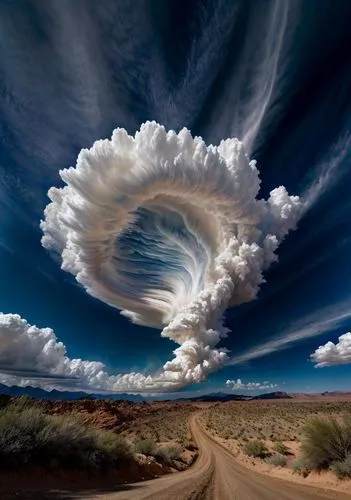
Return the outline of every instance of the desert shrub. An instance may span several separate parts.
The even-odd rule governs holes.
[[[319,469],[328,467],[335,462],[344,461],[351,453],[351,416],[345,417],[343,421],[332,417],[326,418],[321,418],[317,417],[308,421],[303,428],[303,435],[301,449],[304,460],[310,467]]]
[[[53,462],[65,468],[74,467],[100,467],[117,463],[129,459],[131,455],[127,444],[121,437],[110,432],[96,430],[90,427],[81,424],[68,416],[62,417],[46,415],[38,408],[27,406],[17,402],[0,411],[0,466],[9,468],[39,464],[46,466]]]
[[[310,469],[306,463],[303,459],[304,458],[296,458],[292,464],[293,473],[294,472],[304,477],[307,477],[310,472]]]
[[[171,465],[173,460],[179,459],[180,455],[181,455],[182,449],[179,445],[173,444],[171,444],[171,445],[159,447],[154,450],[153,455],[156,459],[158,459],[162,461],[168,465]]]
[[[37,437],[46,424],[46,417],[39,409],[30,409],[19,411],[10,405],[0,412],[0,464],[4,465],[15,466],[25,464],[31,461],[32,455],[38,450],[38,441]]]
[[[283,455],[279,454],[274,454],[265,458],[265,462],[271,465],[278,466],[282,466],[282,467],[286,466],[287,462],[287,458]]]
[[[12,411],[21,411],[32,408],[40,408],[38,401],[31,397],[26,395],[21,396],[17,397],[11,401],[10,407]]]
[[[173,444],[172,444],[165,447],[166,452],[169,458],[172,460],[178,459],[180,457],[182,450],[182,449],[179,445]]]
[[[351,454],[350,454],[346,456],[344,460],[336,461],[332,463],[331,468],[331,469],[336,475],[339,479],[343,479],[351,477]]]
[[[135,445],[135,451],[142,454],[147,455],[153,455],[153,453],[156,448],[156,441],[150,438],[146,438],[136,442]]]
[[[225,430],[227,431],[222,432],[222,434],[221,434],[223,438],[227,440],[231,438],[232,434],[233,433],[229,430]]]
[[[259,440],[251,440],[246,443],[244,447],[245,454],[252,457],[259,458],[264,458],[266,457],[268,453],[268,449],[267,448],[263,442]]]
[[[273,447],[276,452],[281,455],[285,455],[289,454],[289,450],[287,446],[283,443],[281,441],[277,441],[274,443],[274,447]]]
[[[97,443],[96,434],[89,428],[76,422],[66,415],[65,417],[53,417],[38,434],[38,452],[47,456],[55,457],[61,465],[73,466],[77,462],[86,467],[95,463],[95,459],[97,452]]]
[[[97,432],[97,436],[98,448],[104,455],[112,457],[116,460],[126,460],[132,458],[132,452],[126,440],[122,436],[115,433],[113,431],[99,430]]]

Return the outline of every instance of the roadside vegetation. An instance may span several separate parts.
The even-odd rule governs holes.
[[[313,471],[330,470],[340,479],[351,478],[351,401],[293,401],[285,401],[231,402],[219,405],[214,405],[204,412],[202,417],[205,428],[223,439],[225,444],[239,457],[250,459],[253,465],[257,463],[263,463],[276,467],[284,467],[306,478]]]
[[[303,435],[301,447],[301,452],[306,468],[311,470],[315,469],[320,470],[329,468],[334,471],[338,478],[342,478],[351,477],[351,414],[347,414],[340,418],[333,417],[325,418],[314,418],[309,420],[303,428]]]
[[[264,458],[269,454],[268,449],[264,443],[265,442],[263,442],[259,440],[251,440],[251,441],[246,442],[244,447],[245,453],[248,456],[256,458]]]
[[[183,448],[187,447],[190,439],[189,427],[188,422],[190,414],[197,409],[187,404],[185,407],[174,407],[173,411],[169,411],[167,406],[164,407],[160,406],[157,412],[153,414],[148,414],[138,420],[138,425],[126,425],[124,429],[123,434],[130,440],[135,443],[140,442],[147,444],[149,440],[159,444],[166,443],[172,443],[180,445]]]
[[[98,430],[80,423],[71,416],[54,416],[46,415],[43,410],[29,399],[25,398],[20,398],[0,410],[0,464],[2,469],[15,469],[19,467],[39,465],[47,467],[76,468],[94,468],[103,469],[109,467],[114,467],[126,463],[132,459],[132,451],[123,437],[111,431]]]
[[[123,430],[123,434],[134,447],[134,451],[153,458],[164,466],[173,467],[181,471],[191,464],[197,455],[197,448],[191,437],[189,426],[189,417],[191,413],[197,410],[196,406],[187,404],[181,405],[173,404],[173,408],[166,403],[159,405],[157,412],[145,415],[145,418],[139,418],[137,426],[127,424]]]
[[[171,466],[174,460],[180,460],[183,449],[179,444],[158,445],[153,439],[148,438],[143,440],[137,441],[135,444],[135,449],[136,453],[141,453],[147,456],[153,457],[166,465]]]
[[[170,467],[181,470],[191,464],[196,454],[196,448],[190,437],[188,425],[188,417],[193,408],[188,405],[163,404],[155,405],[120,402],[86,400],[63,402],[38,401],[28,397],[10,398],[0,396],[0,467],[4,470],[15,470],[19,468],[40,466],[49,469],[74,469],[103,471],[128,466],[134,461],[139,471],[146,467],[150,473],[161,474],[167,472]]]
[[[265,462],[271,465],[276,466],[284,467],[288,464],[287,463],[288,460],[286,456],[278,454],[274,454],[270,455],[265,458]]]

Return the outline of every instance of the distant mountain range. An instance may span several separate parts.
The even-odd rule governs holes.
[[[252,399],[252,397],[247,395],[232,394],[228,393],[217,392],[215,393],[205,394],[200,396],[192,397],[187,397],[176,399],[179,401],[183,401],[214,402],[219,401],[217,402],[224,401],[222,402],[229,401],[242,401]]]
[[[292,396],[290,395],[286,392],[278,391],[274,391],[276,392],[266,393],[253,397],[252,399],[258,400],[271,399],[292,399]]]
[[[10,387],[0,383],[0,394],[5,394],[11,396],[21,396],[25,395],[39,399],[54,400],[74,400],[90,398],[97,399],[126,400],[136,402],[160,399],[156,396],[152,397],[144,397],[139,394],[130,394],[126,393],[112,394],[91,394],[81,391],[62,391],[56,390],[46,391],[42,389],[29,386],[24,387],[12,386]],[[285,392],[276,392],[255,396],[234,394],[217,392],[199,396],[178,398],[174,401],[196,401],[201,402],[240,401],[260,399],[287,399],[292,398]]]
[[[145,397],[139,394],[130,394],[126,393],[112,394],[91,394],[81,391],[62,391],[56,390],[46,391],[42,389],[29,386],[24,387],[12,386],[7,386],[0,383],[0,394],[5,394],[11,396],[21,396],[26,395],[37,399],[56,400],[102,399],[119,400],[125,400],[135,402],[139,402],[157,400],[161,399],[156,396],[150,397]],[[174,399],[171,401],[215,402],[238,401],[260,400],[281,399],[306,399],[326,397],[351,396],[350,392],[335,391],[331,392],[315,393],[290,393],[279,391],[266,393],[255,396],[218,392],[192,397],[186,397]]]
[[[245,401],[249,400],[270,399],[289,399],[293,398],[287,393],[278,391],[276,392],[267,393],[255,396],[246,395],[238,394],[222,393],[222,392],[208,394],[196,397],[186,398],[181,398],[185,401],[192,401],[207,402],[234,401]]]
[[[24,387],[12,386],[11,387],[1,384],[0,385],[0,394],[5,394],[11,396],[21,396],[25,395],[39,399],[54,400],[74,400],[90,398],[99,399],[126,400],[137,402],[145,401],[145,398],[138,394],[129,394],[125,393],[113,394],[91,394],[81,391],[60,391],[56,390],[46,391],[42,389],[29,386]]]

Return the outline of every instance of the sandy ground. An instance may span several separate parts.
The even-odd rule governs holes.
[[[238,445],[237,441],[229,439],[227,440],[219,437],[211,433],[212,437],[219,443],[233,454],[238,462],[249,469],[258,473],[267,475],[295,483],[323,488],[351,494],[351,479],[338,480],[334,473],[328,471],[312,472],[306,477],[293,472],[289,467],[289,461],[293,461],[298,454],[299,444],[295,441],[283,441],[292,452],[292,456],[288,458],[288,467],[282,467],[270,465],[259,459],[254,459],[246,456]]]

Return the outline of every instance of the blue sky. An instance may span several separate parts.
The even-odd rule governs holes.
[[[154,120],[178,132],[184,126],[210,144],[235,135],[243,140],[250,116],[256,117],[253,140],[248,142],[249,155],[256,159],[261,177],[260,197],[267,197],[274,186],[285,185],[289,193],[312,198],[312,205],[278,249],[279,260],[265,274],[265,281],[255,300],[226,310],[225,323],[231,333],[218,346],[227,348],[233,361],[210,374],[207,381],[184,387],[184,391],[226,390],[226,379],[248,382],[268,381],[287,391],[350,390],[351,372],[346,356],[340,364],[317,369],[309,357],[317,348],[351,330],[351,267],[349,261],[351,247],[350,186],[351,65],[348,56],[350,3],[322,0],[288,1],[283,9],[278,0],[266,2],[179,1],[88,1],[21,1],[0,3],[1,32],[0,99],[2,122],[0,128],[0,313],[17,314],[39,328],[52,327],[58,340],[66,346],[68,357],[102,362],[109,374],[137,372],[154,374],[168,361],[177,345],[170,339],[160,337],[160,329],[133,324],[116,309],[88,294],[72,275],[60,269],[60,258],[42,247],[40,224],[48,201],[47,192],[51,186],[63,187],[58,170],[74,165],[79,151],[99,139],[109,137],[115,127],[124,127],[132,136],[145,120]],[[4,368],[3,382],[12,359],[17,375],[10,383],[23,383],[29,378],[21,375],[21,355],[9,352],[7,334],[0,335],[0,370]],[[255,48],[265,36],[270,38],[274,71],[254,60]],[[261,116],[255,116],[256,102],[264,102],[259,90],[273,84]],[[282,19],[275,29],[274,15]],[[86,388],[77,377],[77,385]]]

